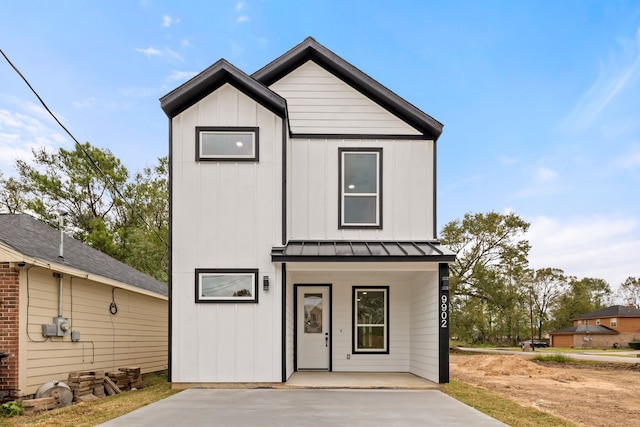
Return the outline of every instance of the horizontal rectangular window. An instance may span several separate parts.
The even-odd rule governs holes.
[[[259,159],[259,133],[257,127],[196,127],[196,161],[238,161],[257,162]]]
[[[389,353],[389,346],[388,320],[389,314],[388,287],[373,287],[363,288],[353,287],[353,305],[354,309],[353,332],[353,353]]]
[[[228,302],[239,303],[244,302],[257,303],[258,299],[258,269],[195,269],[196,303],[207,302]]]
[[[339,228],[381,228],[382,223],[381,219],[382,193],[381,189],[382,175],[382,148],[339,148],[340,195],[339,200]]]

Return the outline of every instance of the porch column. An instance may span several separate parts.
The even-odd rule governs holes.
[[[440,262],[438,272],[438,282],[439,292],[438,303],[439,311],[438,319],[439,341],[439,383],[449,383],[449,334],[450,318],[449,283],[449,264]]]

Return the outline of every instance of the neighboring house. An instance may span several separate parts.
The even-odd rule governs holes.
[[[626,347],[630,341],[636,338],[640,338],[640,309],[630,306],[615,305],[579,316],[572,320],[573,326],[555,331],[550,333],[552,347],[570,347],[581,348],[585,347],[604,348],[616,346]]]
[[[0,366],[0,396],[21,396],[33,394],[42,384],[55,380],[66,381],[69,372],[83,370],[116,370],[127,367],[140,367],[143,373],[167,369],[168,289],[166,285],[64,234],[61,257],[60,232],[26,214],[0,214],[0,352],[8,354]]]
[[[448,382],[449,316],[448,265],[456,256],[437,241],[436,206],[436,141],[442,132],[441,124],[310,38],[250,76],[222,59],[164,97],[160,105],[169,118],[170,146],[171,271],[170,276],[170,378],[176,388],[228,382],[268,383],[285,382],[297,370],[315,370],[350,372],[408,372],[435,382]]]

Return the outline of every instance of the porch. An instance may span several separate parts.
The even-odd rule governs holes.
[[[310,371],[299,371],[293,373],[283,386],[285,388],[300,389],[298,388],[313,389],[390,389],[423,390],[439,389],[441,385],[409,373],[397,372],[342,372]]]

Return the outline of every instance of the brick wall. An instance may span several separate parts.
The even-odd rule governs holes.
[[[17,269],[11,268],[8,262],[0,262],[0,352],[8,353],[10,356],[3,359],[0,365],[0,396],[3,396],[3,390],[17,389],[19,380],[18,373],[19,333],[19,273]]]

